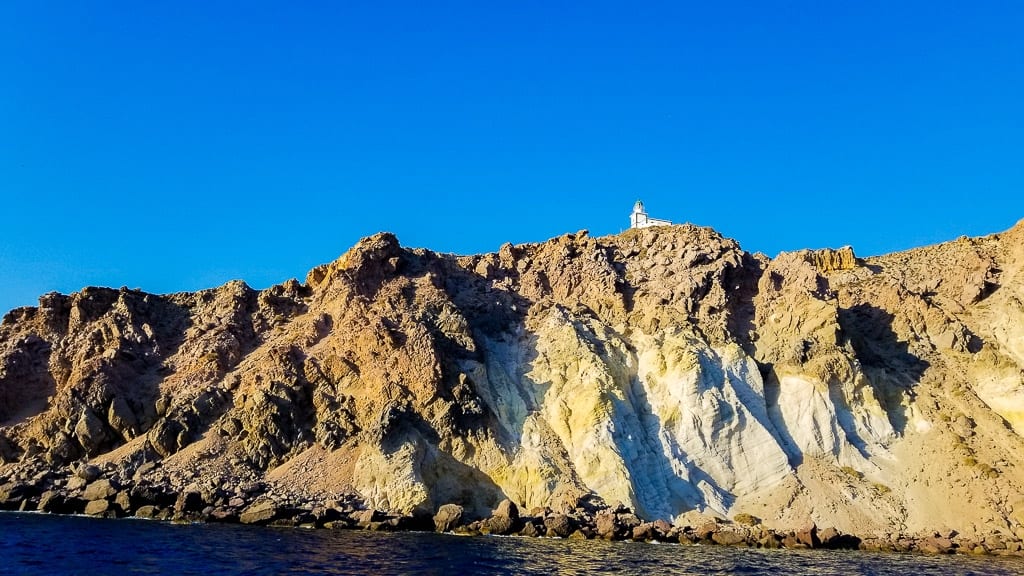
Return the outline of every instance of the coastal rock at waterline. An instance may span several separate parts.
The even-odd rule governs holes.
[[[111,481],[107,479],[97,479],[86,486],[81,496],[84,499],[90,501],[96,501],[109,498],[113,496],[117,493],[117,489]]]
[[[451,531],[460,524],[464,511],[463,507],[456,504],[445,504],[440,507],[433,518],[435,528],[437,532],[447,532]]]
[[[270,522],[276,518],[278,514],[278,508],[276,504],[269,500],[263,500],[254,503],[243,511],[239,517],[239,521],[244,524],[265,524]]]
[[[544,524],[548,536],[553,537],[559,537],[566,538],[576,530],[577,526],[571,517],[563,514],[554,514],[544,519]]]
[[[522,529],[522,524],[519,520],[519,511],[517,505],[508,499],[504,499],[498,506],[491,517],[483,521],[481,527],[481,532],[486,534],[505,535],[511,534]]]
[[[504,517],[514,521],[519,519],[519,508],[515,503],[508,499],[505,499],[500,502],[498,506],[494,511],[493,517]]]
[[[816,548],[821,545],[821,541],[818,535],[818,528],[812,523],[796,531],[794,535],[797,543],[808,548]]]
[[[711,540],[717,544],[729,546],[733,546],[746,543],[748,540],[748,536],[741,530],[717,530],[711,534]]]
[[[506,535],[516,532],[518,522],[506,516],[499,515],[495,515],[482,522],[481,528],[481,532],[485,534]]]
[[[100,499],[89,501],[86,505],[84,511],[85,515],[98,516],[106,515],[111,510],[110,502],[104,499]]]

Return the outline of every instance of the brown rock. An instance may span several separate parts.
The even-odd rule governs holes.
[[[789,549],[805,549],[810,547],[803,543],[792,533],[789,533],[783,537],[781,543],[782,547]]]
[[[796,531],[795,534],[796,541],[800,544],[809,548],[815,548],[819,546],[821,542],[818,536],[818,530],[815,524],[811,523]]]
[[[178,513],[199,512],[203,510],[207,505],[201,492],[197,490],[187,490],[180,494],[175,505],[175,509]]]
[[[106,479],[99,479],[87,485],[82,495],[85,500],[93,501],[101,499],[105,499],[115,495],[117,491],[112,484],[110,480]]]
[[[455,504],[445,504],[439,508],[437,513],[433,518],[436,532],[448,532],[454,529],[461,521],[464,509],[463,507]]]
[[[807,262],[816,267],[820,272],[825,274],[836,271],[849,270],[855,268],[858,264],[858,260],[851,246],[846,246],[837,250],[833,249],[806,250],[801,252],[804,256]]]
[[[711,540],[716,543],[722,545],[733,546],[743,544],[746,540],[744,534],[731,530],[720,530],[711,534]]]
[[[79,478],[85,481],[85,483],[91,483],[98,479],[101,474],[101,470],[96,465],[87,464],[77,468],[75,471],[75,475]]]
[[[617,520],[617,515],[609,511],[605,511],[598,514],[595,518],[595,524],[597,535],[601,538],[608,540],[613,540],[621,535],[622,529]]]
[[[672,532],[673,528],[670,523],[663,519],[658,519],[653,522],[653,526],[657,536],[662,537],[668,536]]]
[[[719,524],[713,521],[704,523],[693,531],[694,536],[698,539],[704,541],[711,540],[713,536],[719,529]]]
[[[358,512],[356,515],[356,525],[361,528],[368,529],[374,522],[381,522],[383,519],[383,515],[375,509],[369,509]]]
[[[544,519],[544,524],[549,536],[567,538],[576,528],[575,524],[569,516],[562,514],[555,514]]]
[[[536,525],[532,522],[526,522],[523,528],[519,533],[521,536],[532,537],[536,537],[541,535],[540,531],[537,529]]]
[[[60,491],[50,491],[44,492],[41,496],[37,507],[40,511],[52,513],[65,513],[66,498]]]
[[[513,533],[515,530],[515,524],[513,520],[507,516],[497,514],[484,521],[481,528],[481,532],[485,534],[506,535]]]
[[[267,524],[274,520],[278,514],[278,508],[274,502],[267,500],[261,500],[251,505],[242,512],[239,517],[239,521],[243,524]]]
[[[105,515],[110,509],[110,503],[105,499],[95,500],[89,501],[85,508],[84,513],[91,516],[98,516]]]
[[[519,510],[517,505],[509,499],[504,499],[499,504],[498,508],[495,510],[493,515],[496,516],[508,518],[514,521],[519,519]]]
[[[631,536],[632,540],[637,541],[646,541],[654,539],[655,531],[652,523],[644,523],[633,528]]]
[[[157,506],[149,505],[145,505],[140,507],[134,511],[134,516],[138,518],[143,518],[148,519],[155,518],[158,512]]]
[[[949,554],[954,552],[954,548],[953,544],[949,539],[940,537],[929,537],[918,541],[917,546],[919,551],[932,554]]]
[[[986,537],[983,542],[986,549],[990,551],[999,551],[1005,549],[1005,543],[1003,539],[997,535],[993,534]]]
[[[129,492],[126,489],[121,491],[117,492],[113,500],[113,503],[116,508],[126,513],[130,512],[132,508]]]

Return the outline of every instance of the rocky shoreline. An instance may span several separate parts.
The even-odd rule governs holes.
[[[665,520],[646,521],[622,504],[609,506],[595,498],[580,500],[574,509],[558,512],[545,507],[522,512],[511,500],[503,500],[488,518],[470,519],[461,505],[445,503],[434,512],[404,514],[367,508],[355,494],[324,498],[302,496],[263,481],[244,481],[215,486],[177,488],[160,477],[158,463],[140,465],[131,479],[115,466],[80,465],[67,475],[47,469],[32,476],[0,477],[0,510],[83,515],[110,518],[130,517],[177,522],[233,523],[264,526],[381,531],[432,531],[474,536],[487,535],[675,543],[686,545],[715,545],[779,549],[824,549],[906,553],[995,555],[1024,557],[1024,541],[995,534],[982,539],[971,539],[951,530],[922,536],[890,535],[883,537],[861,537],[810,524],[797,529],[779,530],[764,526],[759,519],[742,513],[730,521],[694,511],[683,515],[673,524]]]
[[[332,263],[314,268],[305,278],[257,291],[239,281],[199,292],[162,295],[127,289],[88,288],[72,295],[46,294],[37,306],[10,311],[0,322],[0,508],[176,520],[382,530],[416,530],[739,545],[1021,555],[1024,531],[1024,222],[1005,233],[861,260],[849,250],[756,255],[710,229],[685,224],[593,239],[584,230],[537,244],[505,245],[495,254],[458,256],[402,247],[391,233],[367,237]]]

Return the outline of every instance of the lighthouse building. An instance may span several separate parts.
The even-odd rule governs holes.
[[[630,218],[630,228],[645,228],[655,226],[667,226],[673,224],[667,220],[653,218],[649,217],[645,210],[643,202],[639,200],[635,203]]]

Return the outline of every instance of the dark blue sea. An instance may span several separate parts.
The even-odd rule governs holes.
[[[995,557],[928,556],[826,551],[785,551],[661,544],[490,537],[462,537],[421,533],[390,534],[348,531],[261,528],[236,525],[182,525],[140,520],[112,520],[32,514],[0,513],[0,574],[194,574],[198,575],[285,574],[425,574],[448,575],[481,574],[700,574],[931,575],[964,574],[987,575],[1024,574],[1024,559]]]

